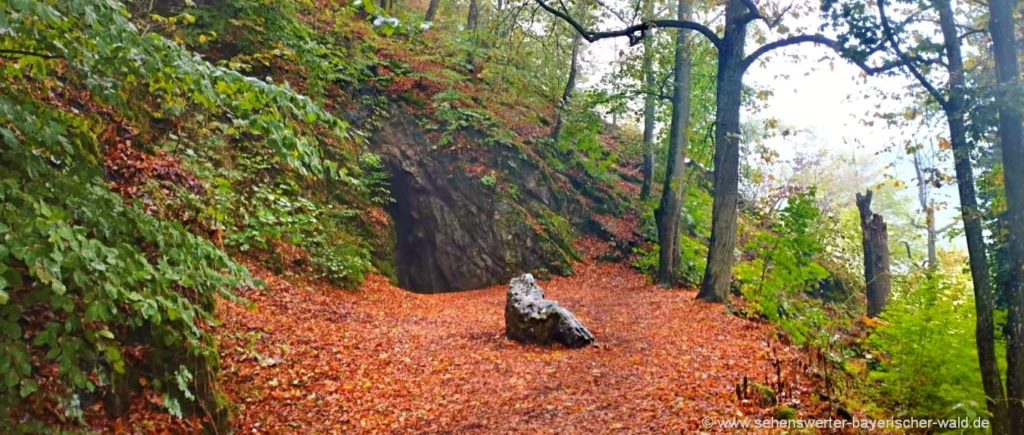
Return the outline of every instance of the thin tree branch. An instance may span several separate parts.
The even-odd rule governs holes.
[[[936,234],[942,234],[949,230],[953,228],[957,223],[958,222],[954,221],[936,230]]]
[[[748,68],[759,58],[770,51],[794,45],[806,43],[811,43],[821,45],[832,49],[842,56],[844,54],[838,42],[823,35],[819,34],[812,34],[808,35],[799,35],[778,40],[761,46],[743,60],[741,67],[744,71]],[[900,67],[904,65],[905,61],[887,63],[877,67],[870,66],[864,61],[856,59],[847,59],[856,65],[868,75],[877,75]]]
[[[949,111],[949,103],[935,87],[927,79],[914,64],[900,47],[893,34],[890,24],[886,15],[884,1],[878,1],[877,6],[879,13],[880,20],[886,40],[888,40],[892,49],[903,62],[907,69],[939,104],[945,111]]]
[[[632,46],[642,42],[645,32],[653,28],[673,28],[694,30],[700,33],[718,48],[721,43],[721,38],[709,28],[696,22],[681,20],[670,20],[666,19],[646,21],[617,30],[609,31],[590,31],[564,11],[551,6],[543,0],[535,0],[541,7],[569,24],[589,42],[593,42],[604,39],[627,36]]]
[[[596,3],[610,13],[620,20],[624,25],[629,25],[631,21],[627,21],[621,14],[612,8],[607,5],[604,1],[600,0],[595,0]]]
[[[960,39],[964,39],[974,35],[977,34],[983,34],[988,33],[988,29],[970,29],[964,33],[959,36]]]
[[[23,50],[15,49],[0,49],[0,56],[5,57],[24,57],[26,56],[31,57],[35,57],[43,59],[59,59],[62,57],[47,53],[40,53]]]

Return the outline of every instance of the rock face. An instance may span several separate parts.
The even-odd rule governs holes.
[[[595,339],[591,332],[576,319],[572,313],[554,301],[544,299],[544,292],[536,283],[531,274],[525,274],[510,281],[505,310],[506,336],[519,342],[549,345],[556,341],[570,348],[579,348],[592,343]]]
[[[396,232],[395,267],[400,287],[419,293],[433,293],[474,289],[498,283],[529,270],[542,270],[561,275],[570,274],[575,253],[571,246],[572,234],[579,228],[584,228],[591,213],[571,181],[559,174],[544,170],[514,146],[490,145],[486,148],[448,148],[435,146],[413,116],[397,105],[390,108],[391,116],[370,139],[371,148],[381,156],[391,175],[390,188],[395,202],[387,209],[394,219]],[[494,181],[494,172],[514,174],[516,195],[507,194],[509,187]],[[474,140],[481,140],[478,133],[467,131],[466,135]],[[492,174],[486,181],[484,174]]]

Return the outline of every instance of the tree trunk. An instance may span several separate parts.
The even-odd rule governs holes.
[[[925,225],[916,224],[916,219],[913,223],[915,227],[922,228],[926,231],[928,254],[927,266],[929,270],[934,271],[937,266],[937,231],[935,226],[934,205],[934,201],[929,198],[929,184],[924,175],[924,169],[920,160],[919,152],[913,153],[913,162],[918,181],[918,198],[920,206],[925,215]]]
[[[427,11],[426,10],[425,20],[429,22],[433,21],[436,15],[437,11],[439,7],[440,0],[430,0]]]
[[[746,34],[746,25],[738,19],[747,11],[741,0],[729,0],[726,9],[726,27],[718,54],[717,99],[714,163],[712,229],[706,269],[698,298],[710,302],[727,302],[734,259],[738,193],[739,163],[740,114],[743,68],[742,64]]]
[[[881,215],[872,213],[870,209],[872,197],[872,191],[868,190],[865,195],[856,194],[856,203],[860,214],[863,237],[864,264],[867,302],[867,316],[873,318],[878,316],[885,308],[891,288],[890,256],[888,242],[887,227]]]
[[[934,200],[931,200],[925,208],[927,221],[926,225],[927,239],[927,267],[931,270],[936,270],[938,265],[937,250],[937,238],[938,234],[935,224],[935,217]]]
[[[965,98],[966,86],[961,44],[950,0],[938,0],[934,3],[939,11],[940,21],[948,63],[950,93],[946,109],[946,114],[954,160],[962,218],[965,230],[970,267],[974,288],[976,315],[976,343],[987,408],[992,415],[993,434],[999,435],[1009,433],[1005,398],[995,350],[993,311],[996,305],[991,287],[983,229],[977,202],[970,145],[967,140],[965,122]],[[934,268],[933,246],[934,240],[929,239],[929,266]],[[934,220],[931,218],[930,232],[934,232]]]
[[[1004,170],[1004,186],[1008,208],[1001,218],[1001,223],[1008,233],[1009,272],[1005,292],[1009,305],[1006,328],[1007,340],[1007,378],[1006,387],[1010,433],[1024,433],[1024,288],[1024,186],[1024,134],[1020,113],[1015,106],[1020,100],[1019,74],[1014,25],[1014,7],[1016,2],[1011,0],[990,0],[989,32],[991,36],[997,76],[1000,88],[995,94],[999,115],[999,138]]]
[[[557,143],[564,123],[563,112],[568,109],[568,105],[576,86],[579,64],[579,53],[582,43],[582,37],[578,33],[573,36],[570,67],[566,85],[563,92],[559,105],[556,109],[556,121],[550,137]]]
[[[642,68],[644,79],[644,114],[643,147],[644,158],[643,163],[643,181],[641,189],[641,200],[645,200],[649,197],[652,184],[655,163],[654,154],[654,140],[656,99],[655,93],[656,80],[653,65],[653,45],[654,29],[645,32],[644,45],[643,64]],[[645,5],[645,19],[653,19],[654,11],[654,0],[646,0]]]
[[[660,204],[655,213],[660,247],[659,256],[658,285],[662,287],[672,287],[675,283],[680,262],[679,243],[683,185],[689,130],[692,58],[688,43],[690,31],[681,29],[677,33],[674,66],[673,107],[670,128],[670,139],[666,172]],[[691,0],[678,0],[678,19],[687,20],[692,11]]]
[[[478,0],[470,0],[466,27],[468,30],[473,31],[476,29],[479,16]]]

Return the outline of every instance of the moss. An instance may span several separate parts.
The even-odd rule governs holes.
[[[775,410],[774,415],[775,420],[793,420],[797,418],[797,411],[791,407],[785,406],[780,406]]]
[[[427,108],[427,101],[422,98],[413,92],[408,91],[400,95],[402,100],[406,102],[410,107],[421,110]]]
[[[769,406],[776,403],[776,394],[772,388],[758,383],[754,383],[753,386],[755,394],[754,398],[760,406]]]
[[[577,261],[581,261],[581,258],[571,243],[575,237],[575,230],[565,218],[556,214],[549,212],[541,214],[538,218],[545,232],[544,236],[553,243],[568,256]]]

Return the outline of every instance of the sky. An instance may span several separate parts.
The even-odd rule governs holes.
[[[911,208],[917,210],[915,171],[909,157],[882,151],[888,147],[910,137],[926,142],[933,140],[935,135],[943,133],[942,129],[918,133],[895,130],[878,121],[872,126],[863,125],[864,114],[877,112],[878,99],[874,97],[876,89],[893,92],[910,86],[913,82],[908,77],[869,77],[866,84],[859,68],[838,58],[828,48],[807,44],[786,48],[776,53],[770,62],[754,64],[747,72],[743,82],[747,85],[771,88],[774,92],[765,109],[755,114],[745,106],[741,114],[744,122],[775,118],[783,125],[794,129],[813,132],[815,139],[811,146],[825,148],[833,152],[861,157],[877,154],[876,159],[880,165],[896,164],[886,171],[904,183],[905,197],[915,205]],[[586,60],[591,69],[593,79],[614,60],[616,53],[628,45],[624,37],[614,40],[604,40],[591,44],[586,52]],[[932,193],[937,202],[946,202],[947,208],[938,210],[936,216],[937,226],[942,228],[959,214],[955,186],[949,185]],[[775,150],[784,158],[791,157],[799,146],[807,146],[808,137],[769,139],[765,144]],[[802,19],[806,28],[816,28],[817,17]],[[902,110],[901,103],[889,102],[882,110]],[[826,55],[836,58],[831,67],[828,61],[818,61]],[[788,55],[801,56],[802,61],[793,61]],[[886,181],[880,177],[875,182]],[[873,97],[865,98],[866,92]],[[940,238],[941,245],[947,243]],[[903,150],[901,144],[896,149]]]

